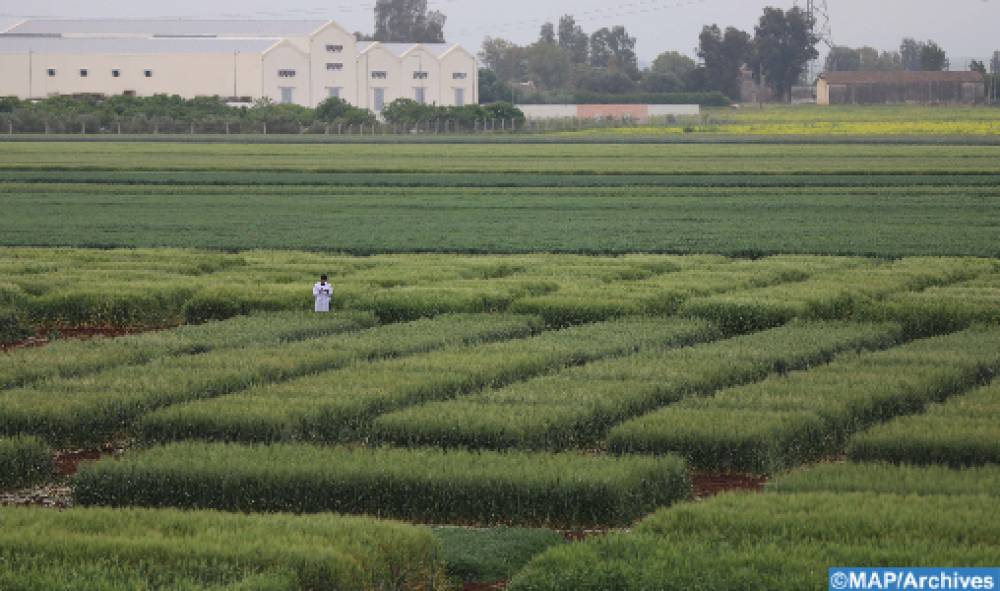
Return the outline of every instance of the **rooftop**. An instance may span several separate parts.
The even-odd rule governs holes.
[[[144,54],[167,53],[208,54],[219,53],[261,53],[276,43],[277,39],[201,38],[76,38],[42,37],[0,35],[0,54],[23,53],[29,52],[54,54],[67,53],[111,54]]]
[[[331,21],[327,20],[207,20],[185,19],[29,19],[13,26],[4,33],[11,35],[24,35],[82,37],[139,37],[143,36],[244,37],[268,37],[272,38],[308,36]]]

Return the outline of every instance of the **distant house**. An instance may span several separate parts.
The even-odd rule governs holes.
[[[816,88],[817,103],[821,105],[912,103],[927,104],[931,103],[976,104],[985,100],[985,84],[983,76],[977,72],[897,71],[858,71],[854,72],[828,72],[820,75]]]

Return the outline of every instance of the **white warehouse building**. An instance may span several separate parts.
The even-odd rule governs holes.
[[[332,21],[164,20],[103,19],[99,20],[31,19],[19,23],[0,33],[0,95],[34,100],[50,96],[88,94],[150,96],[156,94],[175,94],[185,97],[218,96],[232,102],[246,102],[262,98],[314,107],[329,97],[339,97],[356,106],[377,112],[400,97],[447,107],[478,103],[478,74],[475,56],[457,44],[397,44],[356,41],[355,36]]]

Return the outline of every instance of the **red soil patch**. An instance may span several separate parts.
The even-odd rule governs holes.
[[[87,339],[97,337],[117,337],[141,331],[139,330],[119,327],[108,326],[104,327],[58,328],[49,329],[45,328],[39,328],[34,336],[12,343],[0,343],[0,353],[16,349],[38,347],[45,346],[53,341],[47,336],[53,332],[58,332],[58,340],[69,339]]]
[[[699,473],[692,475],[694,494],[695,498],[707,498],[727,491],[741,491],[758,492],[762,491],[767,481],[767,477],[748,474],[732,474]]]
[[[506,589],[508,584],[508,580],[501,580],[492,583],[470,582],[465,582],[463,585],[463,591],[498,591]]]
[[[56,452],[53,456],[53,462],[55,466],[56,473],[62,477],[68,477],[73,475],[78,471],[80,463],[84,461],[95,461],[100,459],[105,456],[110,456],[114,452],[103,450],[73,450]]]

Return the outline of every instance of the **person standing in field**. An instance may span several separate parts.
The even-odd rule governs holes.
[[[329,312],[332,295],[332,285],[329,284],[327,275],[323,274],[320,279],[313,287],[313,294],[315,301],[315,312]]]

